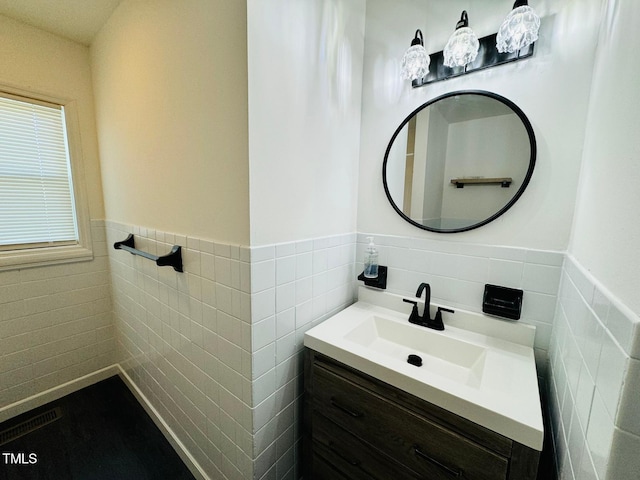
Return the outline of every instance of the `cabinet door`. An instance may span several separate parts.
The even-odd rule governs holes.
[[[358,438],[362,439],[380,451],[385,452],[399,463],[429,479],[442,479],[463,478],[467,480],[503,480],[507,478],[508,460],[458,434],[430,421],[359,386],[317,365],[314,368],[314,408],[322,412],[326,417]]]
[[[333,465],[337,466],[351,479],[396,480],[420,480],[424,477],[409,470],[381,452],[375,449],[316,412],[313,413],[313,439],[316,450]]]

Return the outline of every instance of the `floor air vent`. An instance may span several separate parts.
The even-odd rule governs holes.
[[[61,408],[54,408],[20,423],[15,426],[0,432],[0,446],[4,445],[14,440],[30,433],[38,429],[59,419],[62,415]]]

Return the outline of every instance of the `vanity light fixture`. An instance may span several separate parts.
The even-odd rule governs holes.
[[[456,23],[456,29],[449,39],[444,49],[444,65],[451,68],[458,67],[462,67],[474,61],[477,57],[480,45],[477,36],[469,26],[467,11],[463,9],[460,20]]]
[[[416,32],[409,48],[405,53],[402,59],[401,70],[402,77],[407,80],[416,80],[421,79],[426,76],[429,71],[430,58],[424,47],[424,42],[422,33],[419,28]]]
[[[512,10],[501,25],[499,32],[478,38],[469,26],[468,13],[464,11],[443,51],[427,54],[425,48],[421,30],[417,30],[409,48],[402,59],[402,78],[411,80],[413,88],[448,79],[511,62],[523,60],[533,55],[541,19],[529,5],[527,0],[515,0]]]
[[[507,16],[501,25],[497,35],[496,45],[497,49],[500,53],[514,53],[534,43],[538,38],[538,33],[540,25],[540,18],[533,9],[529,6],[527,0],[516,0],[511,11]]]

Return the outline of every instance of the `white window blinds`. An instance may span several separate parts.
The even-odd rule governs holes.
[[[0,249],[40,247],[44,246],[77,243],[78,237],[65,124],[64,110],[61,106],[49,104],[43,102],[0,94]]]

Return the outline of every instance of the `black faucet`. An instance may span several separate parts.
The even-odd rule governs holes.
[[[423,322],[427,322],[431,321],[430,316],[430,309],[431,289],[429,284],[423,282],[419,286],[416,293],[416,298],[420,299],[424,290],[426,292],[425,296],[424,309],[423,314],[421,318]]]
[[[416,293],[417,299],[421,298],[423,292],[426,290],[424,311],[421,317],[418,311],[417,301],[403,299],[404,302],[414,304],[409,319],[410,323],[437,330],[444,330],[444,325],[442,319],[442,311],[453,313],[455,311],[441,307],[438,307],[434,319],[430,319],[430,307],[431,289],[429,284],[423,282],[419,286]]]

